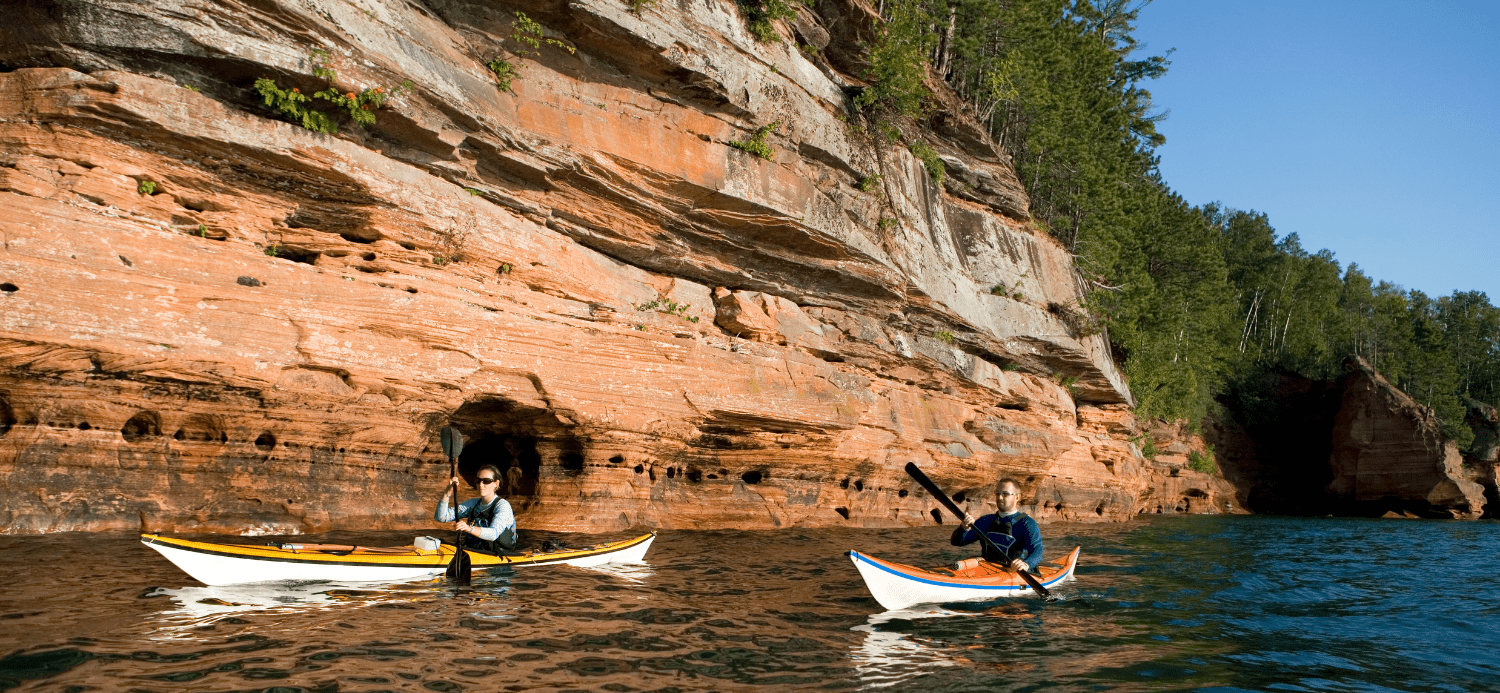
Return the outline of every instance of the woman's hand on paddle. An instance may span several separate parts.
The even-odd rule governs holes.
[[[1018,573],[1030,569],[1027,563],[1018,558],[1013,560],[1009,563],[1008,568],[1013,571]]]
[[[460,532],[466,533],[474,535],[474,527],[465,520],[459,519],[456,524],[456,529]]]

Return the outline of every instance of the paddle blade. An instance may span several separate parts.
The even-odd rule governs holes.
[[[455,442],[456,440],[461,441],[462,436],[457,430],[450,426],[445,426],[440,433],[441,446],[444,453],[449,458],[456,457],[458,453],[455,449],[456,446],[461,446],[461,442]]]
[[[471,561],[466,551],[459,548],[448,564],[445,574],[449,580],[460,585],[469,585],[471,581],[472,569]]]
[[[965,514],[945,493],[912,462],[905,464],[905,471],[937,500],[942,504],[957,518],[962,520]]]

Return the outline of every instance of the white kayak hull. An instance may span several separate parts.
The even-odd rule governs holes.
[[[991,572],[987,575],[968,577],[963,572],[928,570],[886,561],[852,551],[850,556],[872,595],[880,605],[888,610],[907,609],[917,605],[980,601],[1034,594],[1033,590],[1015,573]],[[1048,588],[1072,578],[1079,551],[1076,547],[1059,568],[1043,568],[1039,583]]]

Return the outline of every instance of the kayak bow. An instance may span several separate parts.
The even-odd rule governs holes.
[[[412,546],[389,548],[343,547],[293,544],[275,545],[219,544],[143,534],[141,540],[197,580],[209,586],[276,581],[392,582],[442,575],[454,553],[452,545],[442,545],[436,550],[425,550]],[[631,539],[581,548],[570,548],[547,552],[528,552],[514,556],[497,556],[470,551],[466,552],[475,571],[501,566],[568,565],[582,567],[641,561],[656,536],[654,532]]]

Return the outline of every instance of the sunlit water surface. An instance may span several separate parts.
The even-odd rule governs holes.
[[[750,532],[663,532],[642,565],[602,569],[540,567],[478,575],[470,589],[429,580],[388,586],[307,584],[204,588],[128,535],[71,535],[0,538],[0,690],[207,691],[521,691],[891,690],[976,691],[1082,690],[1449,691],[1500,690],[1500,527],[1497,523],[1252,517],[1155,517],[1124,525],[1046,525],[1049,556],[1078,544],[1084,548],[1075,580],[1057,591],[1068,600],[1050,605],[1033,598],[882,614],[843,551],[851,549],[921,566],[947,563],[973,552],[946,546],[948,528]],[[301,537],[376,545],[410,543],[411,532]],[[580,543],[584,537],[535,533],[531,541],[553,536]]]

